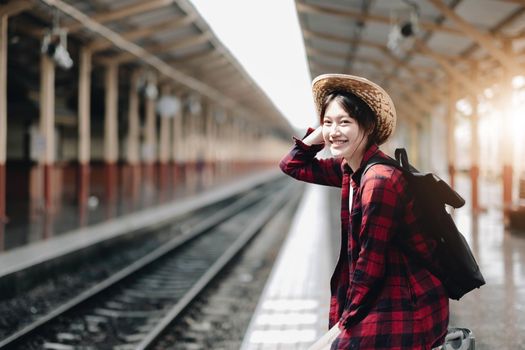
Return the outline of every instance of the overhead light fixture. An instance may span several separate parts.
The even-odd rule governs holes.
[[[153,82],[149,81],[145,87],[144,92],[145,96],[150,99],[154,99],[157,98],[158,94],[158,89],[156,85]]]
[[[43,39],[41,48],[41,52],[48,55],[59,67],[66,69],[70,69],[73,65],[73,61],[67,49],[67,29],[59,27],[58,10],[57,10],[54,17],[53,24],[53,28],[46,33]]]
[[[141,73],[138,77],[135,87],[137,93],[149,99],[155,99],[158,97],[159,93],[158,89],[156,85],[156,79],[155,74],[152,70],[148,70]]]
[[[416,3],[407,0],[403,1],[408,5],[408,8],[391,12],[391,28],[388,37],[387,47],[393,52],[398,55],[401,55],[413,47],[415,38],[419,31],[419,9]]]
[[[180,103],[179,99],[175,96],[171,95],[163,95],[159,100],[157,104],[157,111],[161,117],[166,118],[172,118],[176,116],[180,109]]]
[[[147,98],[150,99],[156,99],[159,95],[159,90],[158,90],[156,82],[157,82],[156,75],[152,70],[148,70],[146,73],[146,84],[144,89],[144,93]]]
[[[196,94],[191,94],[188,98],[188,102],[187,100],[189,110],[192,115],[196,115],[201,113],[202,109],[202,107],[200,99],[198,95]]]

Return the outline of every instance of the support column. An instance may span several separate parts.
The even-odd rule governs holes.
[[[55,160],[55,132],[54,128],[55,120],[55,93],[54,89],[55,75],[55,68],[54,64],[46,54],[42,54],[40,70],[41,77],[40,86],[40,131],[43,136],[44,141],[44,149],[40,159],[40,165],[43,166],[44,194],[44,206],[47,211],[52,211],[52,171]]]
[[[86,48],[81,48],[80,52],[79,73],[79,90],[78,101],[79,127],[78,160],[79,164],[78,173],[78,178],[77,195],[79,214],[79,222],[80,226],[84,226],[87,222],[88,209],[87,204],[90,191],[90,135],[90,122],[91,84],[92,54],[90,50]]]
[[[206,147],[206,163],[207,179],[208,183],[211,183],[213,176],[213,172],[215,161],[214,153],[214,149],[217,145],[216,146],[215,133],[215,124],[214,109],[210,101],[206,119],[206,133],[205,137]]]
[[[235,129],[236,117],[232,112],[229,119],[227,124],[225,125],[224,134],[226,147],[225,158],[226,162],[225,173],[226,176],[229,176],[231,172],[235,158],[235,147],[234,143],[235,139]]]
[[[199,95],[198,100],[200,104],[199,113],[191,112],[191,107],[186,116],[186,121],[185,125],[186,129],[183,133],[188,137],[185,137],[186,165],[185,171],[187,180],[190,180],[190,186],[194,189],[197,185],[197,180],[199,175],[197,173],[197,165],[199,154],[199,143],[198,145],[199,133],[198,126],[201,115],[204,109],[203,102]]]
[[[6,211],[6,171],[5,167],[6,159],[7,135],[7,45],[8,37],[7,32],[8,16],[3,14],[0,18],[0,231],[0,251],[3,251],[3,226],[7,220]]]
[[[155,105],[156,99],[151,97],[146,96],[145,105],[145,136],[144,141],[145,145],[144,156],[144,160],[146,164],[154,164],[157,160],[157,149],[156,120]],[[156,83],[151,81],[148,83]]]
[[[108,64],[106,68],[105,77],[105,102],[104,155],[106,178],[106,217],[111,218],[116,215],[117,173],[116,163],[118,159],[118,64]]]
[[[173,122],[172,127],[173,127],[172,134],[172,149],[173,171],[173,184],[175,185],[179,178],[179,176],[182,172],[180,171],[179,167],[182,161],[181,153],[182,143],[182,129],[183,103],[181,98],[179,97],[180,102],[181,100],[181,106],[178,112],[173,118]]]
[[[170,126],[171,116],[167,115],[160,115],[161,118],[160,123],[160,130],[159,153],[159,162],[164,165],[169,162],[170,154]],[[168,86],[163,86],[161,92],[162,90],[162,95],[169,95],[171,91]]]
[[[189,138],[187,139],[188,149],[188,156],[189,154],[188,162],[190,166],[192,172],[195,172],[197,157],[198,150],[198,146],[196,141],[198,137],[198,128],[197,123],[200,116],[199,114],[189,112],[187,122],[187,127]],[[202,113],[203,106],[202,108],[202,104],[200,110]],[[202,103],[200,99],[198,103]]]
[[[128,98],[128,132],[126,157],[130,173],[129,180],[129,195],[131,202],[129,207],[132,211],[137,208],[139,202],[141,185],[140,151],[140,131],[139,108],[139,97],[137,87],[139,78],[142,73],[140,70],[134,70],[131,74]]]
[[[223,119],[219,121],[220,125],[217,126],[217,144],[215,148],[215,153],[217,157],[217,175],[222,176],[224,172],[226,161],[226,153],[227,149],[226,136],[226,128],[228,124],[228,111],[225,110]]]
[[[107,164],[113,164],[117,162],[118,156],[118,64],[108,64],[106,68],[105,81],[105,102],[104,147],[104,159]]]
[[[139,98],[137,88],[139,77],[141,72],[137,70],[134,70],[131,75],[128,102],[129,100],[128,111],[128,127],[127,150],[126,154],[127,156],[127,163],[133,166],[137,165],[140,159],[139,152],[140,136],[139,113]]]
[[[503,105],[502,136],[501,144],[502,148],[502,155],[503,167],[502,171],[503,189],[503,208],[505,213],[509,210],[512,204],[513,160],[513,147],[511,134],[513,134],[512,127],[512,94],[513,90],[512,83],[512,77],[515,72],[509,67],[505,67],[505,73],[503,81]],[[509,54],[512,50],[512,44],[510,40],[505,40],[503,44],[504,51]]]
[[[456,112],[457,88],[457,84],[453,78],[449,77],[449,89],[448,100],[447,123],[447,157],[448,161],[449,183],[453,189],[455,185],[455,168],[456,158],[455,131],[455,118]]]
[[[164,115],[160,114],[159,157],[159,186],[160,190],[159,195],[159,200],[162,202],[167,199],[166,194],[167,194],[169,173],[168,164],[170,157],[170,136],[171,132],[170,128],[171,120],[172,115]],[[161,89],[161,96],[167,96],[170,94],[171,90],[168,85],[164,85]]]
[[[145,169],[146,195],[148,199],[148,205],[153,203],[149,202],[155,195],[155,164],[157,160],[157,139],[156,116],[155,106],[156,98],[145,96],[145,115],[144,138],[143,152]],[[151,75],[148,78],[148,84],[156,84],[155,78]]]
[[[80,66],[79,83],[78,110],[79,116],[79,153],[78,155],[80,164],[88,164],[90,161],[90,127],[91,79],[91,71],[92,67],[91,60],[92,59],[91,52],[85,48],[80,49],[80,59],[79,68]]]
[[[480,209],[479,202],[479,147],[478,124],[479,119],[478,108],[478,100],[476,95],[472,95],[471,98],[472,105],[471,126],[471,188],[471,193],[472,209],[474,213],[478,213]],[[474,81],[476,81],[478,76],[478,68],[476,64],[473,64],[473,73]]]
[[[185,182],[187,178],[187,170],[189,162],[190,156],[190,144],[189,144],[191,140],[190,133],[191,132],[190,125],[191,114],[188,108],[185,108],[181,115],[181,128],[179,142],[179,154],[181,161],[181,173]]]
[[[241,163],[242,149],[245,146],[241,144],[242,132],[242,128],[244,127],[240,124],[242,123],[240,117],[237,115],[235,120],[233,136],[232,140],[233,140],[232,148],[234,156],[233,163],[234,161],[234,171],[236,172],[240,170],[242,162]]]

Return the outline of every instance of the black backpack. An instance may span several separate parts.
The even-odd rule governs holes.
[[[408,184],[408,189],[414,194],[414,207],[417,211],[416,215],[420,219],[424,233],[427,237],[435,242],[436,246],[431,263],[416,256],[413,257],[425,264],[426,268],[441,280],[448,293],[449,298],[458,300],[466,293],[485,284],[485,282],[478,265],[464,237],[457,228],[452,218],[445,208],[445,203],[457,209],[465,204],[465,200],[445,182],[432,173],[422,174],[409,164],[408,157],[405,149],[401,148],[395,151],[396,160],[374,156],[368,161],[363,174],[371,167],[376,164],[382,164],[391,165],[401,170],[405,176]],[[410,248],[402,245],[408,241],[401,239],[401,246],[410,255]]]

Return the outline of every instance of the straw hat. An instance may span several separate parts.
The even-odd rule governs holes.
[[[375,133],[377,137],[376,141],[379,145],[384,143],[394,131],[396,123],[396,111],[392,100],[383,88],[365,78],[356,76],[341,74],[324,74],[315,78],[312,83],[313,96],[319,118],[321,119],[320,115],[323,102],[326,96],[331,93],[336,91],[349,92],[360,98],[368,105],[378,118]]]

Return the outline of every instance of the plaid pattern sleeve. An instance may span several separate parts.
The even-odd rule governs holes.
[[[334,158],[324,159],[316,159],[316,154],[324,148],[324,144],[308,145],[294,137],[295,145],[289,153],[283,157],[279,164],[282,171],[293,178],[306,182],[317,184],[337,187],[341,187],[342,180],[341,159]],[[310,128],[305,137],[315,130]]]
[[[341,322],[344,327],[350,327],[361,320],[370,309],[366,306],[371,304],[376,291],[380,289],[385,275],[387,249],[397,229],[399,219],[402,215],[402,206],[401,199],[391,174],[383,172],[380,174],[376,173],[377,166],[366,173],[361,180],[361,206],[362,214],[360,231],[357,239],[359,246],[358,257],[353,269],[352,279],[346,306],[342,316]],[[389,168],[386,172],[393,172],[393,168]]]

